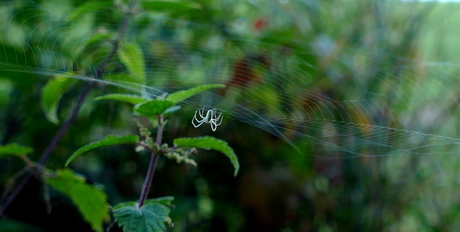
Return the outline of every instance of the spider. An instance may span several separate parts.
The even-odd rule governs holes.
[[[197,128],[203,124],[208,122],[211,126],[212,131],[216,131],[217,127],[222,124],[223,117],[222,112],[217,113],[217,109],[210,109],[206,111],[203,107],[202,109],[198,110],[195,111],[195,114],[191,122],[194,127]],[[200,121],[197,117],[197,114],[201,118]]]

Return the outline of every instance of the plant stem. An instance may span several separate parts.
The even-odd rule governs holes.
[[[73,122],[82,106],[86,98],[92,89],[95,85],[95,82],[90,82],[86,87],[84,91],[78,96],[77,102],[67,120],[62,124],[49,144],[39,159],[38,164],[40,165],[44,165],[50,156],[51,153],[54,149],[61,137],[69,130],[70,126]],[[134,7],[137,0],[131,0],[128,11],[124,17],[118,32],[117,39],[113,42],[113,46],[111,50],[107,56],[97,70],[94,77],[95,79],[99,79],[102,77],[104,69],[109,63],[112,59],[118,49],[120,43],[125,33],[128,22],[132,15],[131,11]],[[4,215],[5,211],[9,206],[12,202],[22,190],[31,178],[33,174],[29,173],[17,186],[1,207],[0,210],[0,220]]]
[[[39,159],[38,163],[42,165],[44,165],[48,159],[52,151],[55,147],[62,136],[67,132],[70,127],[70,126],[76,117],[86,98],[94,86],[94,82],[90,82],[86,87],[84,91],[80,94],[77,100],[77,102],[67,120],[62,124],[61,125],[55,135],[51,141],[48,145],[44,152]],[[96,73],[96,77],[97,79],[97,75]]]
[[[159,156],[153,152],[152,151],[148,170],[146,176],[140,196],[139,201],[139,207],[141,207],[146,199],[148,195],[150,189],[158,159]],[[158,122],[157,134],[156,139],[156,144],[159,148],[161,145],[164,126],[163,123],[163,115],[159,115],[157,116]]]

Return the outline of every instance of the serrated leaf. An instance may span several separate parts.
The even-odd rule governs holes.
[[[234,172],[234,176],[236,176],[240,168],[239,164],[238,159],[232,148],[228,144],[228,143],[223,140],[218,139],[210,136],[205,136],[201,137],[197,137],[177,138],[173,141],[174,145],[178,147],[184,147],[197,148],[209,150],[215,150],[220,152],[226,155],[230,160],[230,161],[234,167],[235,171]]]
[[[139,141],[139,137],[134,135],[130,135],[118,137],[116,136],[110,135],[108,136],[107,136],[101,140],[88,144],[80,148],[71,155],[68,159],[65,164],[66,167],[76,158],[83,153],[93,149],[101,147],[106,146],[121,144],[134,144],[138,142]]]
[[[110,94],[106,95],[95,98],[95,100],[115,100],[124,102],[132,104],[139,104],[145,102],[149,100],[136,95],[124,94]]]
[[[130,74],[134,77],[139,80],[138,83],[146,84],[146,79],[144,59],[142,51],[138,44],[130,43],[128,44],[123,44],[118,51],[118,55],[123,64],[126,66]]]
[[[180,12],[192,10],[197,10],[202,8],[200,4],[192,2],[179,1],[173,0],[145,0],[141,2],[144,9],[152,11],[161,13],[168,12]]]
[[[153,100],[143,103],[139,104],[134,107],[134,112],[138,113],[139,115],[151,118],[155,118],[158,115],[162,114],[168,109],[174,105],[175,104],[171,101],[167,100],[163,100],[157,99],[158,100]]]
[[[166,228],[165,224],[171,224],[171,219],[169,216],[171,209],[171,202],[175,199],[172,197],[163,197],[155,199],[150,199],[145,201],[141,208],[137,202],[127,202],[121,203],[117,205],[113,208],[113,213],[115,221],[122,227],[124,232],[149,232],[164,231]]]
[[[48,120],[55,124],[59,124],[59,120],[57,116],[57,109],[61,98],[63,94],[76,80],[71,78],[61,77],[58,76],[48,82],[43,88],[42,93],[41,104],[45,112],[45,116],[46,116]]]
[[[109,212],[108,210],[109,206],[106,194],[100,189],[85,182],[85,178],[68,169],[63,169],[55,172],[54,173],[48,170],[45,179],[45,181],[48,185],[70,198],[82,215],[86,222],[88,222],[95,231],[102,232],[103,230],[103,223],[109,221]]]
[[[172,101],[175,104],[180,102],[195,95],[208,89],[215,88],[222,88],[226,86],[222,84],[210,84],[208,85],[204,85],[192,88],[185,90],[178,91],[170,94],[166,97],[166,100]]]
[[[10,156],[24,156],[34,151],[33,150],[32,148],[16,144],[8,144],[6,145],[0,146],[0,158],[4,158]]]
[[[81,5],[71,12],[67,17],[67,21],[72,21],[79,18],[83,17],[83,15],[89,12],[93,12],[100,9],[113,7],[113,3],[111,2],[88,2],[86,3]]]

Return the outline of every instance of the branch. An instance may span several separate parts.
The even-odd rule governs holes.
[[[154,174],[157,162],[159,156],[153,152],[152,151],[148,170],[146,176],[140,196],[139,201],[139,207],[141,207],[146,199],[150,189]],[[164,126],[163,121],[163,115],[159,115],[157,116],[158,122],[158,126],[156,140],[156,144],[159,148],[161,145],[162,139]]]
[[[38,162],[39,165],[44,165],[60,139],[69,129],[71,125],[76,117],[86,98],[92,89],[95,85],[95,82],[90,82],[86,87],[84,91],[78,96],[77,102],[68,118],[60,127],[40,158]],[[131,12],[134,7],[136,3],[136,0],[131,0],[128,11],[125,15],[119,29],[117,39],[113,42],[113,46],[110,52],[98,68],[95,74],[94,78],[99,79],[102,77],[104,69],[112,59],[115,54],[124,35],[130,18],[131,18],[132,14]],[[4,203],[0,209],[0,220],[4,215],[5,211],[12,202],[22,190],[31,178],[33,174],[29,173],[21,182],[15,189],[12,193]]]

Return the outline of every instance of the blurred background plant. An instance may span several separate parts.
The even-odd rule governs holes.
[[[136,125],[127,106],[105,102],[92,101],[94,97],[111,92],[133,92],[151,96],[206,83],[225,83],[229,87],[219,92],[212,92],[188,102],[183,113],[172,117],[165,131],[165,141],[179,137],[211,134],[228,142],[240,159],[241,173],[233,179],[231,165],[211,152],[198,155],[196,169],[164,159],[159,161],[151,196],[175,195],[172,231],[459,231],[460,198],[456,191],[459,187],[458,110],[460,89],[458,83],[460,3],[361,0],[339,1],[290,0],[268,1],[201,0],[197,1],[140,1],[117,57],[107,66],[102,80],[91,94],[68,133],[60,141],[47,165],[51,168],[62,168],[66,159],[80,146],[110,134],[124,135],[136,133]],[[1,40],[0,61],[0,137],[2,144],[17,143],[33,147],[35,151],[43,151],[62,121],[67,117],[77,96],[85,87],[109,49],[126,7],[126,1],[61,1],[57,0],[25,1],[19,0],[0,3]],[[107,147],[74,161],[72,168],[86,176],[88,181],[104,185],[111,205],[128,200],[135,200],[139,194],[149,157],[137,155],[130,146]],[[41,181],[32,181],[13,203],[0,223],[0,227],[6,231],[62,231],[62,224],[68,225],[67,231],[86,231],[90,230],[69,199],[51,191],[52,213],[47,216]],[[190,123],[196,108],[216,105],[225,115],[223,124],[214,133],[207,127],[194,128]],[[14,159],[1,159],[0,164],[0,181],[5,188],[12,175],[20,170],[22,163]],[[72,78],[55,91],[61,100],[47,104],[43,93],[45,84],[66,77]],[[39,153],[32,156],[37,161]]]

